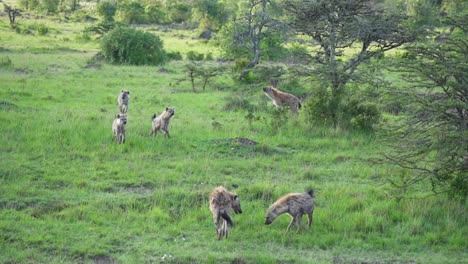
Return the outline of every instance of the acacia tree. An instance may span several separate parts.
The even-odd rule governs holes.
[[[353,79],[360,64],[384,52],[398,47],[413,40],[413,36],[405,31],[401,24],[405,17],[394,14],[387,14],[382,6],[371,0],[356,0],[352,1],[334,0],[293,0],[284,2],[284,7],[292,19],[289,24],[296,33],[310,36],[318,45],[318,51],[314,54],[317,65],[314,75],[326,86],[331,90],[324,99],[334,126],[338,124],[338,116],[347,83]],[[350,57],[343,58],[344,51],[350,48],[357,48],[357,52]]]
[[[396,186],[404,189],[416,183],[429,182],[432,189],[435,193],[447,192],[451,196],[458,196],[466,199],[468,192],[468,77],[468,41],[468,14],[454,19],[447,19],[447,27],[454,31],[443,42],[435,41],[420,44],[407,48],[408,53],[398,65],[397,71],[404,73],[404,77],[409,84],[401,93],[409,103],[409,113],[402,123],[390,128],[393,136],[388,138],[388,144],[393,147],[391,152],[382,154],[391,162],[401,167],[412,171],[411,176],[402,178],[398,183],[392,182]]]
[[[10,26],[12,29],[16,28],[16,16],[21,15],[20,11],[21,11],[20,9],[16,8],[14,8],[10,6],[5,3],[3,3],[5,12],[7,13],[9,18]],[[2,2],[1,0],[0,2]]]

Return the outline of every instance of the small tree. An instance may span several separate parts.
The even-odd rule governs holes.
[[[101,41],[101,51],[105,59],[112,63],[138,65],[156,65],[163,64],[166,60],[166,54],[163,48],[163,43],[158,36],[153,34],[127,27],[116,27],[104,36]]]
[[[191,61],[185,65],[186,73],[190,80],[192,87],[192,91],[196,93],[196,79],[200,79],[203,91],[204,91],[207,85],[212,79],[212,78],[220,75],[224,73],[226,67],[222,67],[219,65],[214,65],[204,64],[195,61]]]
[[[8,14],[10,26],[13,29],[17,28],[16,27],[16,16],[20,15],[21,14],[20,12],[21,10],[16,8],[12,8],[12,7],[4,3],[3,2],[4,7],[4,11]]]
[[[445,43],[432,42],[416,45],[407,49],[408,54],[399,65],[397,70],[405,73],[404,77],[411,85],[401,92],[405,99],[410,100],[409,106],[410,112],[401,124],[391,127],[393,136],[389,138],[388,144],[393,147],[393,151],[383,154],[388,160],[397,165],[413,172],[409,178],[402,178],[400,183],[394,183],[397,187],[406,188],[416,183],[429,182],[432,189],[435,193],[446,192],[452,197],[457,196],[467,199],[468,191],[468,92],[467,84],[468,62],[468,16],[448,19],[447,26],[454,29],[453,33],[446,39]]]

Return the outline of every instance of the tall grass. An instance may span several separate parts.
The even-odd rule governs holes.
[[[276,113],[259,88],[238,87],[228,78],[222,77],[216,82],[227,86],[216,90],[209,88],[204,92],[192,93],[189,83],[180,82],[184,75],[182,62],[173,62],[164,66],[170,73],[159,73],[157,67],[141,67],[104,65],[98,69],[85,69],[87,62],[94,54],[93,47],[70,41],[75,49],[83,48],[82,53],[69,50],[47,51],[41,46],[56,37],[51,35],[39,37],[16,35],[4,44],[0,57],[9,56],[11,66],[0,68],[0,115],[2,140],[0,146],[0,263],[45,263],[108,262],[139,263],[145,262],[192,263],[382,263],[390,262],[462,263],[467,261],[467,205],[437,197],[420,200],[394,200],[386,189],[385,181],[402,171],[386,166],[377,166],[365,161],[384,147],[377,145],[373,134],[343,131],[309,125],[302,116],[291,118],[288,113]],[[290,218],[281,215],[270,227],[263,224],[265,211],[272,202],[287,192],[303,192],[308,186],[316,189],[316,209],[312,231],[285,233]],[[245,213],[232,216],[236,224],[227,240],[217,241],[207,202],[211,190],[220,184],[238,193]],[[117,111],[117,95],[121,89],[131,90],[126,143],[118,146],[113,140],[111,129],[112,120]],[[167,106],[176,106],[176,112],[170,127],[172,138],[150,137],[151,115],[160,113]],[[232,139],[241,137],[254,140],[258,145],[246,145]],[[234,108],[227,107],[239,94],[243,95]],[[31,47],[23,48],[20,41],[28,41]],[[73,25],[72,32],[79,34],[78,25]],[[275,122],[274,115],[285,122]],[[248,119],[249,110],[255,118]],[[12,34],[2,27],[2,33]]]

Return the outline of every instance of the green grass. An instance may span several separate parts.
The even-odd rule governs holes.
[[[0,263],[109,263],[113,261],[121,263],[167,262],[174,263],[467,263],[467,205],[439,197],[396,201],[383,182],[403,172],[394,168],[365,162],[383,150],[374,135],[306,126],[302,114],[278,128],[272,127],[272,106],[257,86],[240,87],[227,76],[220,77],[204,92],[192,93],[189,81],[183,81],[183,62],[173,62],[164,66],[170,73],[158,73],[159,67],[141,67],[104,65],[100,68],[84,69],[88,61],[98,50],[98,43],[76,41],[83,25],[48,23],[59,32],[42,36],[20,35],[11,32],[2,19],[0,58],[9,57],[11,65],[0,66],[0,115],[2,140],[0,146]],[[302,192],[308,187],[316,188],[316,207],[313,229],[299,233],[284,233],[290,218],[281,215],[270,227],[263,224],[266,209],[276,199],[288,192]],[[245,213],[233,216],[235,225],[228,240],[217,241],[208,205],[208,195],[219,184],[238,193]],[[122,88],[131,91],[126,143],[118,146],[112,139],[111,125],[117,110],[117,95]],[[176,106],[176,113],[170,127],[172,138],[150,137],[152,114],[161,112],[166,106]],[[180,39],[160,33],[171,48],[185,53],[193,48],[203,52],[213,49],[192,38]],[[254,107],[257,120],[249,124],[244,110],[224,111],[229,97],[247,98]],[[244,145],[229,139],[245,136],[260,143],[256,146]]]

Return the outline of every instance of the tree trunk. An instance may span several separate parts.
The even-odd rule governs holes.
[[[249,63],[242,72],[239,78],[240,81],[244,79],[251,68],[255,67],[259,62],[260,54],[260,50],[259,45],[260,44],[256,43],[254,49],[254,56],[252,60]]]

